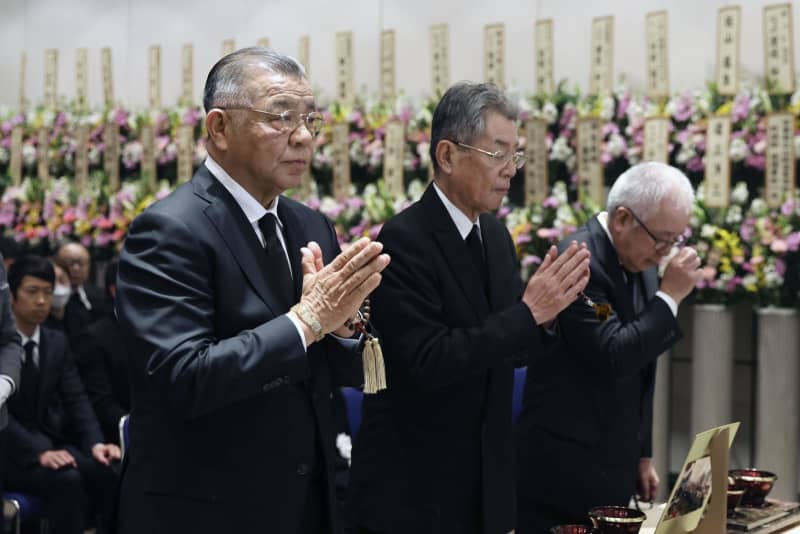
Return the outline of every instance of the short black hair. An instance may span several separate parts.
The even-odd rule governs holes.
[[[14,239],[10,237],[6,236],[0,236],[0,253],[4,259],[16,260],[20,254],[21,248],[18,242]]]
[[[31,276],[50,283],[51,285],[55,285],[55,272],[52,263],[47,259],[43,257],[35,255],[25,255],[15,261],[10,267],[8,273],[8,281],[12,295],[17,296],[17,291],[22,281],[25,276]]]

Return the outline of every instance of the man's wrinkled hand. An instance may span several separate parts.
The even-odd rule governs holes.
[[[551,247],[537,271],[529,281],[522,298],[523,302],[528,305],[536,323],[540,325],[547,323],[555,319],[559,313],[573,302],[584,289],[589,281],[590,273],[589,269],[590,253],[584,244],[579,245],[574,242],[559,256],[555,247]]]
[[[318,244],[313,241],[301,250],[302,256],[301,263],[303,274],[303,289],[301,301],[318,320],[324,333],[334,332],[348,334],[343,326],[347,320],[355,316],[364,299],[380,284],[382,271],[388,266],[390,259],[388,254],[382,254],[382,243],[373,242],[368,238],[361,238],[340,254],[327,266],[323,265],[322,254]]]

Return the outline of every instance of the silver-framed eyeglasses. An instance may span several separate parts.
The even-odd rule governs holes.
[[[492,152],[464,143],[458,142],[454,142],[460,147],[476,151],[488,156],[497,162],[504,165],[511,161],[512,161],[516,169],[521,169],[527,161],[527,156],[521,151],[514,152],[498,150],[499,151]]]
[[[220,107],[217,109],[230,110],[243,110],[255,112],[270,117],[269,122],[273,127],[282,133],[289,133],[293,132],[303,123],[312,136],[316,136],[319,132],[324,122],[323,115],[316,111],[305,113],[300,113],[295,110],[286,110],[279,113],[266,111],[248,107]]]
[[[663,250],[668,248],[677,247],[682,247],[686,241],[686,236],[682,233],[673,238],[668,240],[659,238],[652,232],[649,229],[631,209],[626,207],[627,211],[631,214],[634,219],[654,241],[655,248]]]

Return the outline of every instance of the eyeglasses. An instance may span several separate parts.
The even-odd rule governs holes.
[[[655,236],[641,220],[631,209],[626,207],[627,211],[631,214],[634,219],[645,231],[653,240],[655,243],[655,248],[663,250],[668,248],[677,247],[682,247],[685,243],[686,237],[683,233],[670,240],[661,239]]]
[[[460,147],[476,151],[486,155],[503,165],[507,164],[511,160],[516,169],[521,169],[527,160],[527,156],[522,151],[514,152],[508,152],[499,150],[494,152],[492,152],[460,142],[454,142]]]
[[[217,109],[230,110],[243,110],[255,112],[272,118],[269,121],[273,127],[282,133],[289,133],[293,132],[303,123],[312,136],[316,136],[319,132],[324,122],[324,119],[321,113],[314,111],[307,113],[299,113],[295,110],[288,110],[278,113],[270,112],[253,108],[245,107],[221,107]]]

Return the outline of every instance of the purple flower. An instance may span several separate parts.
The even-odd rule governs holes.
[[[505,218],[511,211],[511,210],[508,206],[504,205],[499,208],[497,215],[498,218]]]
[[[731,119],[734,124],[747,118],[750,108],[750,100],[749,96],[743,94],[736,97],[733,104],[731,112]]]
[[[619,100],[617,110],[616,117],[619,119],[624,119],[631,100],[630,94],[625,92]]]
[[[520,233],[515,239],[515,244],[519,246],[530,242],[532,239],[531,235],[527,233]]]
[[[793,199],[788,199],[781,207],[781,213],[785,216],[789,216],[793,214],[795,209],[795,203]]]
[[[692,104],[691,95],[687,92],[680,96],[677,106],[673,114],[673,116],[677,122],[682,122],[688,121],[692,115]]]
[[[800,231],[788,235],[785,239],[787,245],[787,249],[792,252],[796,252],[800,247]]]
[[[543,207],[546,208],[550,209],[554,209],[558,208],[559,204],[558,198],[553,195],[551,195],[544,200],[542,204]]]
[[[786,269],[786,262],[780,259],[776,259],[774,263],[775,270],[779,275],[783,277],[785,275]]]

